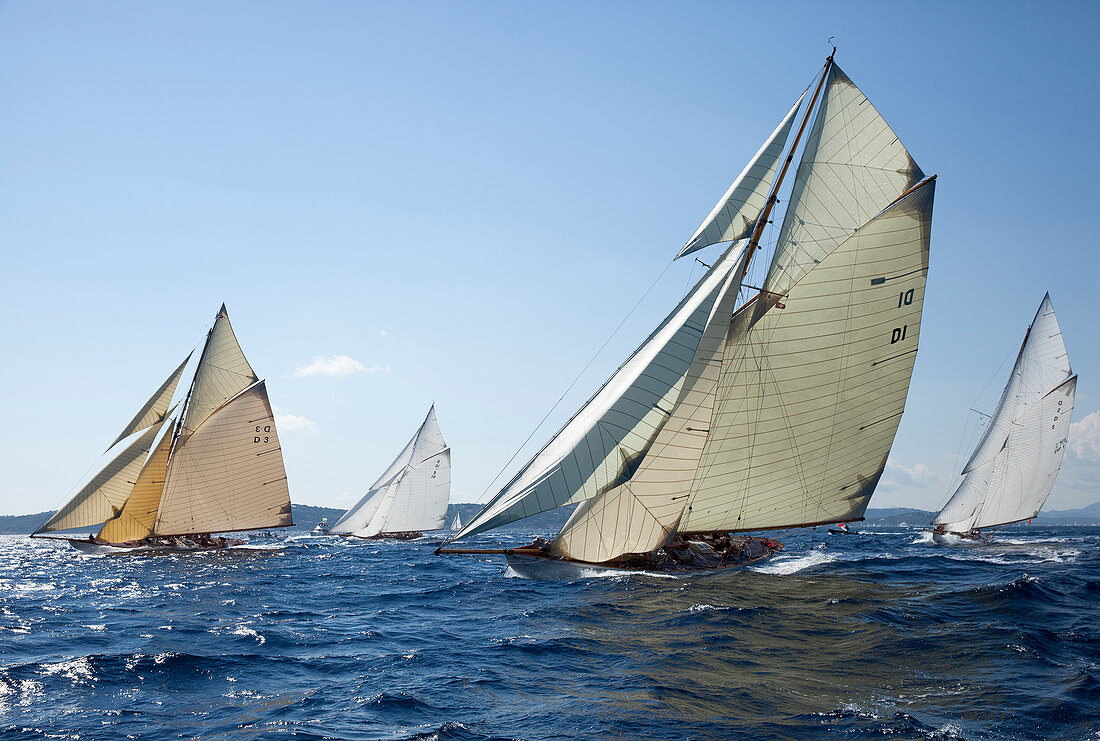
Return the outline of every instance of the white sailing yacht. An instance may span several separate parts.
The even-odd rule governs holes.
[[[422,536],[424,531],[443,529],[449,500],[451,470],[450,451],[441,434],[433,405],[417,432],[397,457],[358,503],[344,514],[330,529],[330,533],[361,538],[413,539]]]
[[[927,268],[934,187],[874,107],[829,56],[811,94],[803,94],[676,257],[719,243],[730,243],[694,288],[568,423],[451,540],[468,537],[559,506],[579,505],[554,539],[515,549],[439,548],[438,553],[503,553],[516,570],[546,575],[598,568],[693,570],[739,567],[771,555],[782,546],[771,539],[741,533],[860,520],[882,473],[904,406],[917,348]],[[742,285],[787,171],[813,118],[763,288]]]
[[[462,529],[463,525],[462,525],[460,512],[456,512],[456,515],[451,524],[449,530],[456,533]]]
[[[97,535],[62,538],[78,549],[90,553],[121,553],[139,551],[183,551],[221,549],[245,542],[212,536],[217,533],[291,526],[291,504],[278,436],[264,380],[257,377],[240,348],[223,303],[205,341],[186,396],[180,405],[168,408],[191,355],[182,362],[139,411],[109,448],[121,447],[117,455],[31,536],[46,537],[51,533],[97,526]]]
[[[1065,450],[1074,402],[1077,376],[1073,373],[1052,302],[1046,294],[1025,336],[1007,385],[979,443],[962,471],[963,479],[953,495],[932,521],[934,540],[941,543],[955,543],[962,539],[977,540],[985,538],[984,530],[1030,519],[1040,512],[1058,475]]]

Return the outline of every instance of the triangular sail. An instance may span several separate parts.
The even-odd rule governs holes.
[[[830,69],[825,91],[799,166],[765,287],[768,292],[783,295],[810,269],[883,209],[924,178],[922,171],[876,109],[834,62]]]
[[[933,522],[954,533],[1031,518],[1041,509],[1059,472],[1071,417],[1076,385],[1060,329],[1048,294],[1044,298],[1023,342],[1008,382],[986,431],[963,471],[964,480]]]
[[[456,512],[455,518],[453,520],[449,529],[453,532],[457,532],[462,529],[462,525],[460,513]]]
[[[183,439],[193,432],[227,401],[258,380],[256,375],[244,355],[236,338],[223,303],[210,332],[196,371],[183,422]]]
[[[751,232],[764,207],[775,177],[780,157],[797,113],[804,99],[804,93],[784,118],[677,255],[677,259],[716,243],[736,241],[746,238]]]
[[[166,535],[220,532],[292,525],[289,491],[276,426],[264,382],[259,382],[219,408],[183,442],[177,444],[169,464],[167,481],[156,517],[154,535]]]
[[[106,521],[96,537],[100,540],[111,543],[121,543],[140,540],[151,535],[164,488],[169,455],[172,444],[174,420],[167,424],[165,433],[139,473],[137,480],[121,509],[114,517]]]
[[[681,389],[715,299],[737,261],[733,249],[714,266],[656,330],[543,449],[536,454],[487,506],[482,509],[456,537],[467,536],[570,503],[587,500],[632,473],[640,455],[649,447],[670,414]]]
[[[748,252],[742,244],[738,259],[715,303],[673,413],[642,460],[636,472],[628,481],[580,504],[552,543],[553,550],[561,556],[588,562],[604,562],[625,554],[646,552],[663,545],[675,530],[684,510],[709,429],[716,389],[723,358],[723,347],[740,287],[737,277],[741,275]]]
[[[433,405],[415,435],[362,499],[339,519],[329,532],[369,537],[383,533],[406,532],[440,529],[444,525],[450,486],[450,451],[441,434]]]
[[[190,352],[182,363],[177,367],[151,397],[147,401],[118,437],[111,443],[111,447],[130,435],[138,431],[157,424],[165,419],[170,402],[173,396],[177,385],[191,356]]]
[[[160,426],[153,426],[134,441],[100,471],[56,513],[37,530],[35,534],[99,525],[117,514],[124,504],[134,488],[138,475],[142,469],[147,455],[161,429]]]
[[[927,268],[934,184],[931,178],[823,255],[783,299],[764,293],[735,318],[727,345],[714,413],[691,499],[678,528],[683,532],[755,530],[851,520],[861,517],[882,472],[903,411],[917,347]]]

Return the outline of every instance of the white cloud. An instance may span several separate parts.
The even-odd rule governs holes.
[[[297,369],[294,373],[294,377],[299,378],[314,376],[324,376],[332,378],[340,378],[359,373],[373,373],[383,370],[381,366],[375,365],[365,366],[357,360],[346,355],[335,355],[327,357],[319,356],[315,357],[310,363]]]
[[[891,460],[886,465],[886,474],[892,484],[896,486],[906,485],[911,486],[923,486],[934,483],[939,480],[939,476],[928,466],[919,462],[908,468]]]
[[[1088,415],[1079,421],[1071,424],[1068,441],[1068,448],[1072,455],[1080,460],[1095,463],[1100,463],[1100,410]]]
[[[273,406],[273,411],[275,415],[277,427],[280,431],[304,431],[312,433],[317,431],[317,427],[314,422],[304,417],[287,413],[280,409],[279,407]]]

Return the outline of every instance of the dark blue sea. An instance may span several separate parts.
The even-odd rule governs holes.
[[[293,738],[298,739],[1100,739],[1100,527],[1007,530],[994,545],[934,546],[916,530],[876,530],[860,536],[829,536],[823,528],[781,536],[788,549],[768,563],[742,571],[687,578],[629,575],[556,582],[518,578],[495,559],[434,556],[432,542],[357,543],[298,535],[280,551],[179,556],[92,557],[20,536],[0,537],[0,737],[7,739]],[[520,544],[525,536],[515,532],[494,537]]]

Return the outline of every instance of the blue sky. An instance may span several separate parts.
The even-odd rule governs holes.
[[[1077,507],[1100,498],[1100,365],[1093,322],[1100,304],[1100,265],[1095,235],[1098,5],[1090,3],[527,3],[51,2],[0,2],[0,329],[5,361],[0,366],[0,513],[37,512],[60,505],[145,398],[200,339],[224,299],[246,354],[267,382],[278,413],[293,500],[348,507],[402,447],[433,401],[454,456],[454,499],[476,500],[649,286],[662,276],[531,442],[542,443],[684,293],[700,266],[671,259],[819,68],[835,35],[839,63],[882,112],[926,172],[939,174],[921,350],[889,470],[871,505],[939,506],[950,492],[953,469],[976,424],[970,408],[992,410],[1029,320],[1049,289],[1080,381],[1070,451],[1047,508]]]

